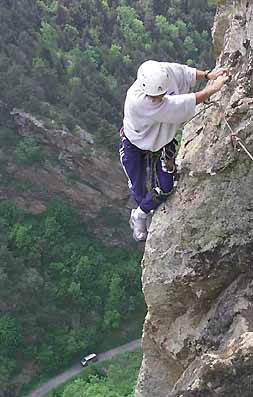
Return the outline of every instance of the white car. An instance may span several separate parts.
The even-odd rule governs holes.
[[[91,353],[93,354],[90,354],[81,359],[81,361],[80,362],[83,367],[87,366],[90,363],[96,362],[98,359],[96,354],[95,353]]]

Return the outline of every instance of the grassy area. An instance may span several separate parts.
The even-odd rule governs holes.
[[[42,397],[63,397],[64,392],[68,392],[68,388],[74,384],[77,379],[81,379],[84,383],[89,383],[93,377],[97,377],[96,384],[109,384],[116,390],[121,393],[127,391],[127,388],[134,390],[141,364],[142,356],[142,352],[140,348],[134,352],[120,354],[115,357],[105,362],[92,364],[88,368],[84,368],[81,373],[63,384],[53,389],[44,396]],[[122,394],[122,396],[126,394]]]

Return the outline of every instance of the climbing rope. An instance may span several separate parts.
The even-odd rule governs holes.
[[[194,119],[209,108],[215,104],[213,101],[209,103],[205,102],[203,103],[207,105],[208,103],[208,106],[206,106],[192,117],[191,119],[183,124],[183,128],[187,125]]]
[[[240,139],[236,133],[235,134],[231,127],[225,116],[225,115],[223,116],[225,123],[229,129],[231,133],[230,136],[233,148],[234,148],[235,151],[237,143],[242,148],[252,161],[253,161],[253,157],[252,155],[247,148],[242,142],[241,137]]]
[[[246,146],[238,136],[233,130],[227,119],[225,115],[225,112],[222,106],[223,105],[217,102],[219,101],[213,101],[209,102],[203,102],[208,106],[206,106],[189,120],[189,121],[184,124],[184,127],[188,124],[195,118],[212,106],[215,106],[221,109],[222,117],[224,121],[230,132],[230,137],[232,144],[234,150],[236,150],[237,144],[241,147],[251,160],[253,161],[253,156],[247,148]],[[186,141],[185,147],[186,146],[195,138],[190,139],[187,143]]]

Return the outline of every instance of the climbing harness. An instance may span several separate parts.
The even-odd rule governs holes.
[[[161,166],[163,171],[173,175],[174,178],[176,178],[176,172],[177,172],[175,163],[176,151],[176,146],[178,143],[175,138],[174,140],[157,152],[152,152],[148,151],[146,154],[147,166],[147,188],[151,195],[153,200],[157,202],[165,201],[168,196],[173,192],[173,189],[167,193],[162,190],[157,172],[157,167],[158,161],[161,161]]]
[[[163,147],[161,156],[160,157],[162,169],[163,171],[171,174],[175,173],[176,169],[175,160],[175,151],[173,150],[169,147]]]
[[[165,201],[168,196],[173,192],[173,189],[167,193],[162,190],[157,172],[158,161],[161,161],[161,165],[163,172],[167,172],[169,174],[173,174],[174,182],[174,187],[176,186],[177,176],[177,171],[175,162],[176,154],[176,147],[178,144],[177,140],[174,138],[171,142],[157,152],[145,151],[146,165],[146,180],[144,180],[144,184],[146,184],[142,187],[150,193],[153,200],[160,203]],[[125,138],[123,126],[119,131],[121,138]]]

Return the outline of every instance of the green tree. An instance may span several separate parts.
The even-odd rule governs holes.
[[[184,41],[184,46],[185,50],[189,57],[190,56],[194,56],[195,53],[196,55],[197,50],[194,43],[193,39],[189,36],[187,36]]]
[[[115,307],[120,307],[124,302],[125,297],[125,293],[122,284],[123,284],[121,279],[119,275],[117,274],[116,274],[112,276],[112,277],[109,288],[109,300],[110,306]]]
[[[148,34],[145,31],[144,23],[138,18],[138,14],[136,13],[135,9],[128,6],[119,6],[117,9],[117,20],[119,24],[121,32],[126,41],[128,45],[135,46],[141,43],[145,42],[149,40]]]
[[[116,390],[112,390],[112,388],[104,382],[102,381],[98,382],[98,379],[95,377],[91,377],[88,383],[80,379],[78,379],[65,389],[62,397],[118,397],[122,397]]]
[[[15,151],[17,162],[21,164],[25,164],[29,165],[37,163],[41,163],[44,159],[44,154],[39,145],[36,139],[32,137],[30,138],[24,138],[16,147]]]
[[[10,234],[10,236],[15,242],[15,246],[16,244],[17,248],[29,248],[32,243],[32,226],[30,225],[26,225],[16,224]]]
[[[11,357],[17,350],[17,348],[21,342],[21,337],[19,327],[16,318],[11,315],[7,313],[6,314],[0,315],[0,348],[1,354],[4,354]]]
[[[120,321],[121,317],[119,312],[118,311],[114,309],[115,310],[109,310],[105,311],[104,320],[104,325],[105,329],[118,329],[120,325]]]
[[[40,41],[42,46],[50,50],[56,50],[58,47],[58,35],[56,29],[45,20],[42,19],[41,23],[40,36]]]

